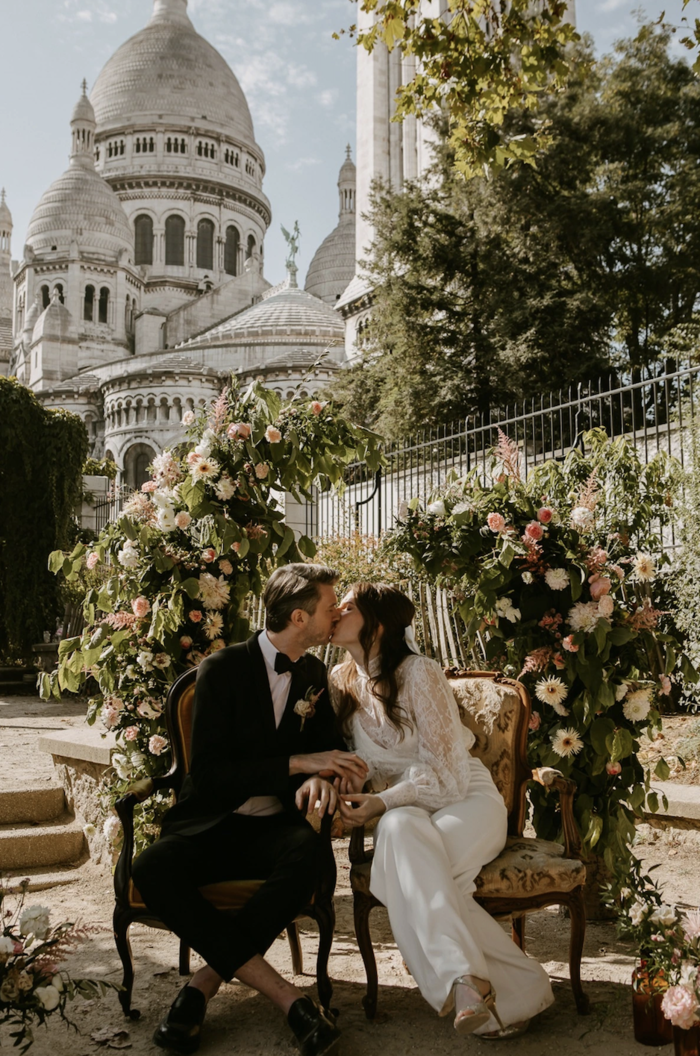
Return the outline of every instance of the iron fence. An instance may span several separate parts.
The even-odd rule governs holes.
[[[108,523],[115,521],[119,516],[124,505],[133,493],[134,489],[127,485],[113,486],[105,500],[95,505],[93,509],[94,519],[94,529],[97,534],[101,533]]]

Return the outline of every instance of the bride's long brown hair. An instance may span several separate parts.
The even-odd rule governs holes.
[[[411,600],[397,588],[383,584],[359,582],[351,586],[353,601],[364,620],[359,636],[364,656],[364,668],[369,671],[369,655],[379,632],[383,629],[379,642],[379,668],[370,678],[372,692],[382,705],[387,717],[403,739],[406,728],[411,728],[411,723],[398,704],[398,685],[396,671],[404,659],[412,654],[405,640],[405,630],[412,622],[415,615],[415,608]],[[340,694],[338,720],[341,730],[347,730],[350,718],[360,705],[354,691],[357,678],[356,665],[351,661],[341,666]]]

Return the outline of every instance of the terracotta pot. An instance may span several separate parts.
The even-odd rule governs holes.
[[[700,1056],[700,1025],[698,1025],[686,1030],[676,1026],[673,1027],[673,1035],[674,1051],[677,1056]]]
[[[640,989],[637,983],[638,973],[636,969],[632,976],[633,1024],[635,1040],[641,1044],[656,1047],[669,1044],[673,1041],[673,1028],[671,1023],[663,1014],[661,1007],[663,992],[649,992],[648,986],[644,989]]]

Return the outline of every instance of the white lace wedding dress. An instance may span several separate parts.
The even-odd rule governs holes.
[[[351,719],[350,747],[369,764],[369,782],[388,807],[377,826],[370,890],[387,908],[395,940],[410,971],[427,1001],[443,1016],[453,1009],[452,986],[457,976],[470,975],[492,982],[501,1019],[507,1025],[534,1016],[554,1001],[549,980],[539,963],[523,954],[499,924],[473,900],[474,881],[482,866],[499,854],[506,842],[507,816],[505,805],[485,765],[468,753],[475,737],[460,721],[458,708],[444,672],[434,660],[415,654],[406,658],[397,671],[400,707],[413,726],[401,735],[386,718],[382,705],[372,693],[369,674],[359,667],[354,691],[361,705]],[[337,706],[341,667],[336,667],[330,677],[331,693]],[[499,1028],[493,1018],[477,1034]]]

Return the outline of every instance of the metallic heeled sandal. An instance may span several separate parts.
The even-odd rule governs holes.
[[[520,1036],[526,1032],[532,1020],[528,1019],[523,1021],[512,1024],[507,1027],[480,1035],[480,1039],[491,1040],[506,1040]]]
[[[488,1022],[492,1014],[499,1024],[501,1030],[506,1031],[495,1007],[495,993],[492,986],[485,995],[481,995],[479,1001],[466,1002],[462,1003],[458,1001],[459,988],[462,987],[469,990],[472,995],[480,993],[468,976],[457,977],[453,985],[453,991],[455,1003],[455,1013],[454,1028],[459,1035],[468,1035]],[[459,1015],[468,1011],[469,1015]]]

